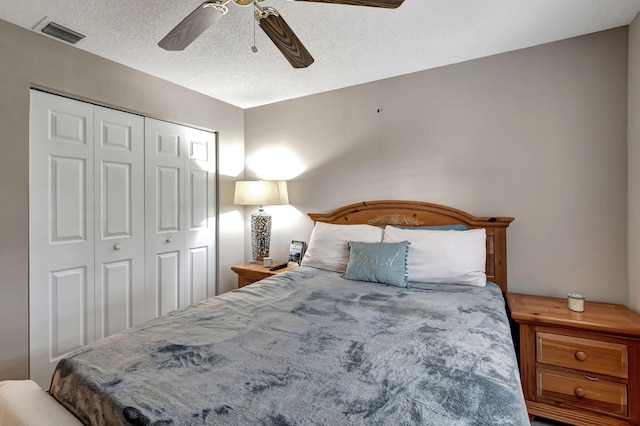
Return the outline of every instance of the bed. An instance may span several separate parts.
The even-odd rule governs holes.
[[[308,261],[298,268],[180,310],[89,345],[58,363],[49,393],[83,423],[101,425],[139,424],[168,425],[299,425],[312,424],[335,425],[529,425],[503,295],[507,288],[506,259],[506,228],[513,219],[503,217],[479,218],[452,208],[422,202],[378,201],[348,205],[329,214],[309,214],[316,224],[309,243]],[[411,282],[411,248],[420,246],[419,237],[405,241],[406,231],[432,238],[474,236],[482,232],[484,283],[479,285],[439,282]],[[341,239],[365,229],[373,241],[349,243],[346,272],[317,267],[336,260],[322,251],[320,224],[330,238],[338,225]],[[403,275],[393,274],[391,286],[380,282],[390,279],[387,273],[371,280],[371,262],[402,267]],[[366,250],[399,250],[396,255],[372,256],[354,255],[356,247]],[[403,241],[374,241],[391,224]]]

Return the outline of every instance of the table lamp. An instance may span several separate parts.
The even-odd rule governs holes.
[[[236,184],[234,198],[234,204],[239,205],[256,205],[260,206],[258,211],[251,215],[251,225],[252,257],[254,261],[260,261],[269,256],[272,219],[270,214],[264,211],[263,205],[280,205],[289,203],[287,190],[286,181],[276,181],[261,180],[257,181],[237,181]]]

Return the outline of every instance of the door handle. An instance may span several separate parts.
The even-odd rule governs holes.
[[[172,238],[173,237],[169,237],[166,239],[166,243],[171,243],[173,241]]]
[[[113,247],[113,249],[117,251],[121,249],[121,244],[119,243],[115,243]]]

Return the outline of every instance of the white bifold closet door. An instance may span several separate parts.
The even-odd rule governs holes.
[[[29,248],[30,350],[30,377],[44,388],[48,388],[55,365],[59,359],[89,343],[178,308],[201,301],[216,294],[215,232],[216,220],[216,134],[210,133],[32,90],[30,112],[29,216],[30,225]]]
[[[144,320],[144,156],[143,117],[32,90],[30,113],[30,191],[29,195],[30,233],[29,291],[30,305],[30,376],[44,388],[48,387],[53,369],[58,360],[72,351]]]
[[[216,205],[215,134],[148,118],[145,121],[145,160],[146,244],[145,249],[147,318],[163,315],[180,307],[198,302],[215,295],[215,247]]]

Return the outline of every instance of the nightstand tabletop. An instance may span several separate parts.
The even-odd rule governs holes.
[[[261,280],[287,271],[296,268],[298,265],[289,265],[283,268],[271,271],[269,267],[264,267],[262,263],[247,263],[245,264],[232,266],[231,268],[238,276],[238,288],[241,288],[245,286]],[[274,262],[274,265],[279,264],[283,262]]]
[[[268,275],[274,275],[293,269],[297,267],[297,265],[290,265],[284,268],[273,271],[271,271],[269,267],[264,267],[262,263],[245,263],[247,264],[235,265],[230,268],[235,272],[257,272],[262,273]],[[273,265],[277,265],[283,262],[274,262]]]
[[[640,316],[624,305],[589,301],[585,301],[585,312],[575,312],[568,309],[567,299],[511,293],[507,293],[506,297],[511,312],[512,318],[518,322],[537,323],[559,326],[581,330],[607,332],[636,338],[640,337]]]

